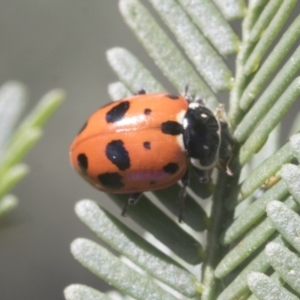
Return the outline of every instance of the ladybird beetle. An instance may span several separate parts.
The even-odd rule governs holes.
[[[70,159],[73,166],[86,180],[99,190],[111,193],[126,193],[130,194],[129,198],[123,209],[123,216],[128,205],[135,204],[143,192],[165,188],[181,180],[183,185],[180,198],[184,198],[186,188],[188,184],[188,158],[201,183],[207,182],[213,168],[218,165],[220,160],[226,161],[230,155],[231,139],[226,122],[218,118],[207,108],[201,100],[192,102],[186,97],[173,95],[165,93],[147,94],[142,90],[139,94],[110,103],[97,110],[88,120],[76,137],[70,147]]]

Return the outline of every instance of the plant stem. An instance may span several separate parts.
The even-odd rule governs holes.
[[[223,254],[224,248],[219,241],[220,234],[223,228],[224,221],[231,217],[231,212],[229,215],[225,208],[225,203],[224,199],[228,190],[229,177],[225,173],[219,174],[219,175],[216,187],[216,191],[213,198],[213,203],[211,217],[211,227],[208,233],[207,239],[208,243],[206,251],[207,253],[207,258],[205,263],[203,267],[203,282],[204,288],[201,300],[211,300],[215,299],[216,294],[218,290],[218,282],[214,275],[214,270],[219,261]]]

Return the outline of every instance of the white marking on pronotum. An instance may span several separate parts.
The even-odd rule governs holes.
[[[218,156],[217,154],[215,159],[210,165],[206,166],[202,166],[199,160],[200,159],[190,158],[190,160],[193,166],[197,168],[197,169],[204,170],[212,169],[217,163],[218,161]]]
[[[183,129],[186,129],[188,126],[188,121],[185,117],[183,120]]]
[[[191,109],[195,109],[199,107],[200,105],[200,104],[196,102],[192,102],[189,104],[189,108]]]

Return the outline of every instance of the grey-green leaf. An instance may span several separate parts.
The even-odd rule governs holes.
[[[203,249],[199,242],[180,227],[178,225],[177,217],[175,222],[169,218],[166,214],[155,205],[144,195],[143,195],[139,201],[138,205],[132,206],[127,210],[126,214],[147,231],[160,241],[174,253],[187,262],[187,263],[195,265],[201,263],[203,254]],[[122,209],[128,198],[128,195],[109,194],[109,197]],[[177,199],[172,200],[176,201]]]
[[[293,154],[298,161],[300,161],[300,134],[297,134],[293,135],[290,139],[290,144],[292,151]],[[299,127],[298,130],[299,132]]]
[[[123,48],[113,48],[107,51],[107,59],[111,66],[114,71],[115,71],[119,78],[132,93],[133,94],[143,89],[150,93],[159,92],[165,91],[165,89],[152,75],[138,59],[134,56],[127,50]]]
[[[235,278],[221,293],[218,298],[218,300],[231,300],[242,299],[242,295],[247,293],[249,289],[247,282],[247,276],[252,272],[266,272],[270,266],[270,264],[267,259],[264,249],[261,249],[259,254],[249,262],[247,266],[241,271],[239,273]],[[273,241],[280,244],[284,244],[281,236],[278,236],[271,241]]]
[[[298,300],[298,297],[295,296],[279,285],[267,276],[263,274],[257,272],[253,272],[248,275],[248,283],[249,287],[256,297],[260,300]]]
[[[139,273],[109,252],[101,246],[87,239],[79,238],[72,242],[71,247],[71,251],[75,258],[79,262],[93,273],[106,281],[122,292],[129,295],[138,300],[175,300],[176,298],[156,284],[156,282],[150,277],[145,274]]]
[[[300,47],[298,47],[285,64],[276,75],[269,85],[267,86],[265,90],[248,112],[238,126],[234,133],[235,138],[240,142],[243,142],[249,135],[266,114],[274,105],[278,99],[282,94],[288,87],[293,80],[295,80],[295,76],[300,68]]]
[[[233,30],[230,25],[225,19],[216,6],[212,1],[208,0],[178,0],[181,4],[195,23],[203,33],[206,38],[208,39],[221,55],[226,56],[236,53],[238,51],[239,43],[240,43],[239,38]]]
[[[296,201],[300,204],[300,191],[299,187],[300,183],[300,170],[298,166],[291,164],[287,164],[282,167],[281,174],[283,180],[287,188]]]
[[[263,144],[268,137],[270,133],[282,119],[283,117],[291,106],[298,98],[300,94],[300,76],[293,81],[287,89],[280,97],[277,101],[269,111],[265,111],[265,116],[261,122],[259,123],[250,136],[243,145],[240,152],[239,159],[241,165],[244,165],[251,157]],[[248,123],[244,122],[243,127]],[[252,119],[252,124],[255,123]],[[253,107],[252,113],[254,109]]]
[[[18,182],[29,172],[29,169],[27,165],[23,164],[18,164],[14,166],[7,170],[0,183],[0,199]]]
[[[213,91],[218,92],[228,90],[230,89],[232,78],[233,77],[231,72],[218,54],[190,19],[178,3],[172,0],[149,0],[152,4],[160,16],[176,37],[179,42],[182,46],[190,60],[192,61],[195,67],[212,89]]]
[[[31,148],[40,137],[42,133],[41,127],[53,113],[61,103],[64,99],[65,96],[63,91],[59,90],[54,90],[47,93],[40,101],[33,110],[18,127],[11,140],[8,146],[6,153],[0,159],[0,182],[2,177],[8,169],[19,161]]]
[[[132,92],[129,90],[127,88],[122,82],[115,82],[108,85],[108,93],[112,100],[115,101],[132,95]]]
[[[242,262],[252,253],[260,246],[275,232],[275,228],[273,224],[268,217],[257,226],[232,249],[223,258],[216,268],[215,272],[216,278],[222,278],[228,274],[234,269]],[[289,197],[288,199],[284,201],[285,205],[294,210],[300,209],[298,203],[294,201],[293,197]]]
[[[22,131],[28,128],[33,127],[38,127],[36,128],[42,127],[49,118],[53,114],[60,104],[64,101],[65,97],[64,91],[60,90],[52,90],[42,97],[42,99],[38,103],[33,110],[25,119],[20,125],[14,137],[14,138],[18,138],[18,134],[22,135]]]
[[[207,106],[210,108],[214,108],[218,105],[218,101],[207,85],[202,80],[198,75],[192,66],[184,57],[175,45],[157,23],[143,5],[138,0],[120,0],[119,4],[120,10],[126,22],[136,35],[146,49],[148,53],[165,75],[177,89],[179,91],[183,91],[186,84],[189,84],[189,91],[191,95],[203,98],[207,100]],[[182,80],[186,81],[184,84]]]
[[[242,18],[245,14],[246,10],[246,4],[244,0],[214,0],[215,3],[219,8],[225,17],[225,18],[229,20],[233,20]]]
[[[244,71],[246,75],[248,75],[255,71],[258,67],[264,55],[268,50],[274,40],[277,36],[290,15],[290,14],[297,2],[297,0],[289,0],[287,1],[283,1],[283,3],[278,10],[276,14],[269,24],[264,33],[255,47],[247,61],[244,67]]]
[[[298,256],[294,253],[289,250],[285,247],[276,243],[269,243],[266,247],[265,251],[267,256],[270,263],[274,269],[284,280],[290,286],[297,292],[300,293],[300,260]]]
[[[240,193],[243,199],[247,198],[252,193],[258,188],[262,186],[268,178],[272,176],[278,171],[279,171],[282,165],[291,161],[294,157],[290,141],[288,142],[267,159],[260,165],[249,174],[245,180],[241,185]],[[300,138],[300,135],[297,136]]]
[[[267,0],[257,0],[259,1],[253,0],[255,1],[250,1],[248,2],[247,13],[245,16],[244,20],[243,29],[245,36],[248,37],[250,33],[256,22],[261,15],[263,11],[265,6],[271,1]]]
[[[6,195],[5,197],[0,200],[0,218],[4,215],[8,213],[12,210],[18,205],[18,201],[16,197],[12,195]]]
[[[276,69],[292,48],[297,41],[300,35],[300,16],[298,16],[292,24],[284,34],[278,43],[274,48],[270,54],[254,76],[254,77],[244,91],[242,97],[241,95],[240,104],[241,108],[246,111],[250,106],[259,93],[265,85],[267,81],[272,75]]]
[[[17,134],[17,138],[15,138],[9,146],[5,154],[0,160],[0,183],[5,175],[13,165],[17,164],[23,157],[33,146],[41,136],[41,128],[32,127],[34,128],[26,128],[22,129],[22,134]]]
[[[275,0],[271,1],[268,1],[262,9],[262,11],[250,32],[248,37],[247,38],[247,43],[251,43],[251,46],[259,40],[268,26],[269,25],[281,4],[282,4],[283,0]]]
[[[77,204],[75,209],[78,216],[92,231],[96,233],[99,238],[107,243],[115,250],[132,261],[142,269],[161,281],[189,297],[195,296],[198,293],[195,285],[196,281],[195,277],[181,267],[174,261],[155,248],[114,217],[108,212],[100,208],[95,202],[88,200],[83,200],[78,203]]]
[[[266,206],[268,202],[275,199],[280,200],[284,198],[284,197],[288,195],[288,190],[285,183],[282,181],[280,181],[268,190],[260,197],[256,201],[249,205],[245,211],[241,213],[237,219],[230,225],[221,238],[221,242],[225,244],[229,244],[242,234],[247,232],[251,227],[257,224],[265,213]]]
[[[78,284],[73,284],[64,289],[64,295],[66,300],[110,300],[112,299],[108,297],[104,294],[90,287],[84,285]]]
[[[299,235],[300,229],[300,219],[299,214],[293,211],[286,206],[282,203],[278,201],[272,201],[268,203],[266,211],[268,216],[279,233],[300,253],[300,239]]]
[[[25,105],[27,98],[27,91],[26,87],[22,84],[17,82],[8,82],[2,86],[1,85],[0,92],[0,156],[2,156],[9,137]]]

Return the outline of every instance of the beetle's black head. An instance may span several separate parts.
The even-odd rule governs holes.
[[[184,143],[187,154],[191,159],[194,166],[199,169],[204,169],[213,168],[217,163],[219,159],[219,150],[221,142],[221,135],[220,122],[209,109],[198,103],[193,102],[189,104],[189,108],[185,116],[183,124],[184,129],[183,136]]]

